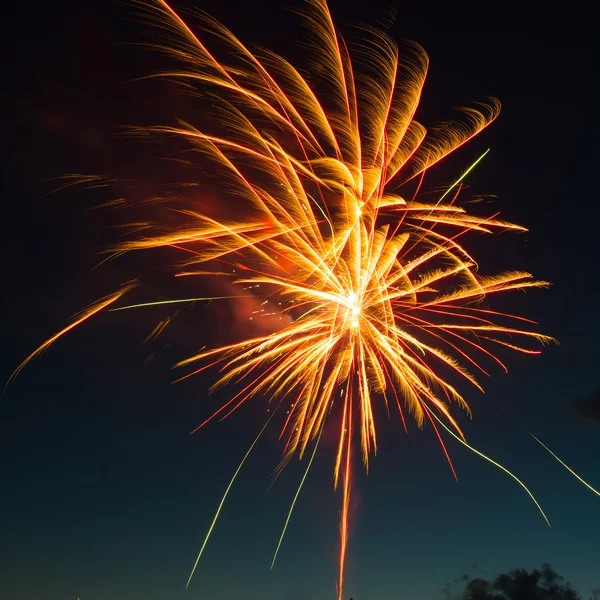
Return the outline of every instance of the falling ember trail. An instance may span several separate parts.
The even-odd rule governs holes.
[[[465,440],[458,436],[450,429],[434,414],[427,409],[428,413],[451,435],[464,446],[472,452],[489,462],[504,472],[517,482],[525,491],[529,496],[546,522],[549,527],[550,523],[545,513],[537,500],[532,493],[523,482],[510,471],[502,465],[492,459],[469,444]]]
[[[37,356],[41,354],[57,340],[67,333],[104,309],[112,304],[135,287],[138,282],[130,282],[116,292],[97,301],[92,304],[78,315],[76,315],[71,323],[48,339],[26,358],[11,375],[5,387],[6,388],[17,376],[22,369],[32,360]]]
[[[338,582],[338,600],[343,600],[343,593],[345,566],[348,537],[348,524],[351,484],[351,449],[352,427],[352,405],[350,404],[348,412],[346,448],[345,465],[343,479],[343,496],[340,523],[340,552]]]

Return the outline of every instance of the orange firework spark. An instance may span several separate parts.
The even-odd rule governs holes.
[[[176,366],[200,365],[181,379],[218,364],[222,373],[215,385],[241,384],[241,390],[212,416],[226,416],[258,393],[278,402],[285,398],[294,399],[282,435],[286,437],[283,464],[297,453],[301,458],[311,442],[315,444],[309,467],[328,416],[333,412],[342,417],[333,480],[342,487],[338,599],[342,598],[352,472],[352,447],[359,438],[365,467],[377,447],[376,413],[393,402],[404,421],[406,409],[421,427],[425,421],[446,427],[467,444],[449,408],[453,402],[468,412],[467,402],[451,381],[460,378],[482,390],[475,376],[491,361],[505,368],[494,348],[506,348],[532,355],[551,338],[532,331],[533,321],[490,309],[483,300],[501,292],[547,286],[527,273],[511,271],[492,276],[479,276],[476,260],[462,243],[469,232],[524,231],[523,227],[497,219],[497,215],[482,217],[467,213],[459,201],[462,182],[469,170],[435,197],[418,194],[424,175],[430,168],[482,131],[499,113],[498,101],[462,110],[462,120],[428,130],[414,119],[428,69],[428,57],[416,43],[399,48],[386,34],[365,28],[365,41],[352,54],[335,27],[325,0],[308,0],[303,15],[311,29],[319,52],[316,83],[279,56],[267,51],[253,52],[210,16],[201,15],[205,35],[219,50],[219,60],[165,1],[136,2],[167,37],[156,45],[178,62],[178,68],[164,74],[194,89],[210,89],[219,118],[213,131],[187,124],[141,129],[139,133],[172,134],[212,161],[243,203],[242,216],[226,220],[190,210],[182,213],[185,224],[117,245],[115,253],[162,248],[183,250],[178,276],[224,275],[203,266],[207,261],[235,268],[234,283],[249,288],[282,317],[280,329],[226,346],[202,350]],[[85,312],[80,322],[121,296],[126,288]]]

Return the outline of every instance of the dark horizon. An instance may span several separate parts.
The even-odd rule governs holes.
[[[600,487],[597,339],[598,330],[594,155],[597,125],[592,116],[594,49],[591,17],[575,2],[554,13],[514,4],[497,9],[481,6],[437,12],[431,6],[397,6],[391,37],[419,41],[432,61],[419,116],[427,124],[453,116],[452,108],[496,96],[504,107],[497,122],[433,173],[429,186],[441,185],[488,148],[492,150],[468,182],[474,194],[492,194],[502,218],[527,226],[528,233],[500,235],[480,252],[482,272],[521,268],[552,284],[550,288],[506,297],[509,307],[540,323],[539,330],[559,339],[538,357],[508,355],[509,375],[496,369],[485,383],[486,394],[467,392],[474,420],[456,412],[472,444],[521,476],[540,501],[553,526],[549,529],[526,494],[513,480],[455,443],[449,446],[459,479],[457,485],[433,432],[410,424],[407,436],[396,419],[381,419],[378,456],[372,459],[368,477],[357,467],[344,595],[358,600],[441,600],[443,586],[465,574],[487,577],[519,567],[531,569],[548,562],[587,599],[599,584],[600,499],[582,485],[528,435],[529,429],[593,486]],[[183,310],[159,355],[146,365],[148,349],[140,345],[161,314],[105,313],[59,341],[19,375],[2,396],[3,531],[0,594],[10,600],[171,600],[189,598],[264,600],[334,599],[337,564],[339,495],[332,492],[333,445],[326,443],[306,485],[274,569],[269,571],[271,558],[304,465],[295,460],[269,490],[282,447],[273,431],[260,442],[232,491],[188,592],[183,589],[203,538],[230,477],[264,421],[268,404],[257,399],[240,413],[188,436],[228,392],[208,393],[214,373],[173,385],[172,364],[201,346],[233,317],[212,305],[202,318]],[[144,41],[146,28],[127,3],[62,1],[35,10],[27,8],[11,22],[8,94],[15,106],[9,113],[9,155],[5,160],[4,338],[3,382],[27,355],[83,308],[140,269],[157,296],[168,295],[168,281],[135,257],[96,267],[101,249],[113,240],[118,215],[89,209],[106,199],[104,190],[51,192],[63,173],[100,173],[120,178],[123,192],[149,196],[169,175],[161,144],[137,145],[121,135],[123,126],[160,124],[181,114],[194,115],[195,105],[167,84],[133,81],[164,66],[159,55],[132,45]],[[297,63],[302,57],[296,16],[284,8],[301,2],[209,2],[195,4],[220,20],[244,41],[270,48]],[[330,2],[336,24],[350,36],[353,24],[389,21],[388,1],[358,3]]]

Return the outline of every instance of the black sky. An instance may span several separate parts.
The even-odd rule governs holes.
[[[485,396],[472,393],[473,423],[465,423],[471,442],[522,476],[540,499],[554,526],[548,529],[523,491],[497,470],[457,446],[451,448],[461,483],[456,485],[430,430],[400,433],[399,422],[381,423],[381,448],[368,477],[358,476],[349,558],[347,591],[357,600],[430,599],[441,597],[439,589],[477,562],[484,574],[549,561],[585,595],[599,580],[600,499],[580,485],[525,433],[528,427],[591,483],[600,486],[599,423],[580,410],[582,397],[592,406],[600,378],[596,340],[599,332],[595,96],[597,54],[593,18],[583,3],[571,2],[552,10],[544,3],[462,4],[397,4],[393,38],[418,40],[430,54],[431,68],[420,116],[425,123],[453,116],[450,108],[495,95],[504,105],[499,120],[439,172],[443,181],[491,146],[491,152],[469,182],[475,192],[495,194],[502,217],[529,227],[528,234],[504,236],[482,249],[485,270],[524,269],[552,283],[550,290],[518,295],[509,301],[561,342],[538,357],[511,356],[509,376],[494,372]],[[144,367],[148,351],[141,344],[158,315],[106,314],[62,340],[27,368],[2,397],[0,470],[4,485],[0,553],[0,596],[11,599],[151,600],[185,598],[288,600],[333,598],[336,563],[338,498],[332,493],[328,449],[310,477],[275,570],[269,572],[270,557],[301,470],[295,464],[266,495],[281,450],[274,434],[263,442],[236,486],[191,590],[183,593],[185,581],[220,495],[267,413],[260,403],[191,437],[187,435],[225,395],[208,396],[209,377],[172,386],[171,364],[203,344],[202,338],[221,326],[215,308],[206,317],[184,311],[160,356]],[[3,382],[26,355],[86,304],[112,290],[135,270],[153,271],[139,261],[112,262],[95,270],[99,250],[115,237],[108,228],[119,216],[88,210],[103,200],[104,190],[53,193],[49,179],[67,173],[107,173],[128,181],[120,188],[143,197],[169,175],[160,145],[139,147],[118,135],[121,126],[168,122],[194,108],[173,86],[132,81],[161,67],[159,57],[130,44],[144,41],[145,24],[135,20],[128,3],[106,2],[75,3],[64,0],[38,7],[26,6],[8,23],[6,84],[3,237]],[[270,47],[297,62],[302,58],[296,17],[277,3],[233,1],[195,4],[223,21],[245,41]],[[388,3],[378,0],[366,3],[331,2],[334,18],[350,36],[356,22],[375,24],[389,17]],[[147,275],[155,294],[169,294],[163,276]]]

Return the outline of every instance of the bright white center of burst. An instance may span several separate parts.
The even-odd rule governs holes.
[[[347,300],[347,305],[349,310],[349,314],[351,318],[351,326],[354,328],[358,326],[358,317],[361,311],[358,302],[358,298],[356,293],[353,291],[348,294]]]

